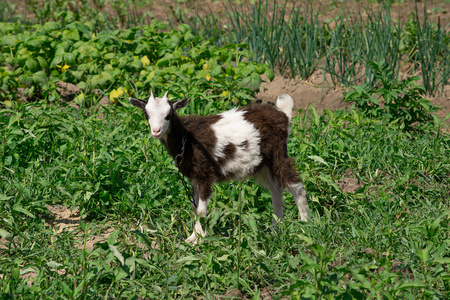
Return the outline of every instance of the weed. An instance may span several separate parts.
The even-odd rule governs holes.
[[[376,82],[374,88],[369,88],[365,85],[358,86],[354,86],[352,91],[344,93],[344,102],[354,102],[354,107],[366,112],[368,116],[375,118],[382,118],[387,122],[394,122],[399,124],[401,129],[409,131],[429,125],[434,126],[430,121],[433,119],[431,113],[437,111],[438,108],[431,105],[429,100],[425,99],[422,95],[426,93],[425,89],[420,87],[414,82],[420,79],[415,76],[397,82],[393,77],[393,72],[389,70],[389,65],[380,66],[372,61],[367,64],[371,67]]]

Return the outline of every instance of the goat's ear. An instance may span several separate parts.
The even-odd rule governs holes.
[[[181,109],[181,108],[185,107],[188,103],[188,98],[186,97],[184,98],[171,103],[172,104],[172,108],[175,110]]]
[[[146,101],[140,99],[132,98],[130,96],[129,100],[131,104],[139,108],[144,109],[145,109],[145,107],[147,103]]]

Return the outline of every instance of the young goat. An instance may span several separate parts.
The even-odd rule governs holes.
[[[176,110],[186,106],[188,102],[187,98],[173,102],[168,101],[168,90],[162,98],[156,97],[151,93],[148,102],[130,97],[131,104],[144,110],[153,137],[159,140],[175,160],[181,173],[188,178],[193,188],[194,194],[192,205],[196,219],[194,231],[186,241],[195,244],[197,240],[197,235],[206,236],[197,215],[206,216],[207,208],[211,195],[213,182],[219,182],[233,179],[240,180],[252,175],[264,187],[270,190],[274,213],[281,222],[283,218],[283,189],[287,188],[293,195],[302,221],[307,221],[309,212],[305,191],[294,168],[293,160],[287,156],[287,142],[290,128],[289,124],[292,116],[293,100],[289,95],[280,95],[277,100],[277,109],[268,105],[250,105],[224,112],[218,115],[181,117],[176,114]]]

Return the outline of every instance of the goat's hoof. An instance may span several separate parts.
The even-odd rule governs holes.
[[[197,244],[197,236],[194,234],[191,235],[191,236],[186,239],[185,238],[185,242],[190,244],[195,245]]]
[[[307,215],[302,215],[300,216],[300,220],[303,222],[309,222],[307,221],[311,218],[310,217],[307,213]]]

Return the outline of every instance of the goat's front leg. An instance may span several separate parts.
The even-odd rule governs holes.
[[[201,189],[196,183],[192,182],[193,192],[194,190],[193,201],[191,204],[193,208],[194,213],[196,222],[195,221],[194,229],[193,233],[184,241],[191,244],[196,244],[198,239],[199,235],[203,237],[206,236],[206,232],[203,229],[199,217],[206,217],[208,202],[209,204],[209,194],[207,197],[205,194],[205,188]]]

